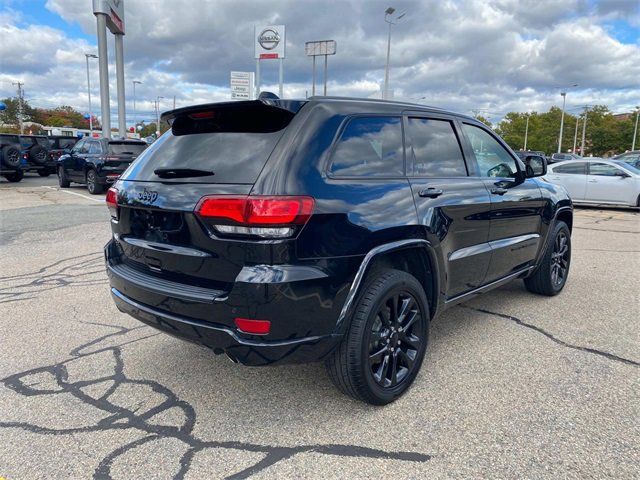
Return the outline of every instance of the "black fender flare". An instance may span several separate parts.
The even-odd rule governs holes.
[[[382,255],[398,251],[412,249],[421,249],[425,251],[428,256],[433,277],[433,291],[430,296],[434,305],[429,306],[432,312],[438,312],[440,281],[440,277],[439,266],[435,252],[431,244],[426,239],[405,239],[379,245],[370,250],[365,256],[360,265],[352,282],[344,304],[336,322],[335,333],[345,333],[347,326],[347,320],[352,313],[357,298],[363,286],[363,282],[367,274],[374,259]]]

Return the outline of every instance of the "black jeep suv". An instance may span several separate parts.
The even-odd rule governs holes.
[[[87,184],[88,193],[95,194],[103,193],[106,187],[115,182],[131,163],[147,146],[146,142],[136,140],[126,139],[83,138],[67,152],[57,158],[57,168],[59,185],[64,188],[69,187],[71,182]]]
[[[35,171],[41,176],[45,177],[55,172],[55,161],[51,160],[49,152],[50,144],[46,136],[39,135],[20,135],[21,153],[26,164],[25,171]]]
[[[19,136],[15,134],[0,134],[0,175],[4,176],[9,182],[18,182],[22,180],[24,176],[21,153],[20,148],[21,148]]]
[[[537,170],[523,163],[499,137],[475,119],[424,106],[385,101],[316,97],[303,101],[271,99],[202,105],[174,110],[162,115],[172,128],[144,152],[107,193],[113,237],[104,250],[113,299],[120,310],[163,332],[204,345],[248,366],[324,360],[333,382],[345,393],[372,404],[385,404],[403,394],[418,373],[428,342],[429,322],[445,309],[515,279],[524,278],[528,290],[545,295],[559,294],[568,278],[573,208],[565,189],[538,179],[547,170],[544,160]]]

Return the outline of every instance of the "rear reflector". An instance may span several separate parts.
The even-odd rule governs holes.
[[[242,318],[235,318],[234,321],[236,326],[241,332],[246,333],[258,335],[264,335],[269,333],[270,329],[271,322],[267,320],[258,320]]]
[[[105,200],[111,215],[111,217],[117,220],[119,215],[117,201],[118,190],[114,186],[108,189]]]

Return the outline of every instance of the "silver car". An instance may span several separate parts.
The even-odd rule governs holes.
[[[635,207],[640,207],[640,170],[621,160],[611,160],[596,158],[566,161],[549,165],[545,179],[551,182],[565,187],[574,203],[621,205]]]

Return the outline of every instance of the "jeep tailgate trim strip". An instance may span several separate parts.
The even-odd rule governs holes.
[[[192,302],[207,303],[212,303],[218,301],[223,301],[227,299],[227,294],[222,291],[183,284],[159,278],[139,272],[130,267],[125,264],[107,264],[108,272],[145,290],[155,293]]]

